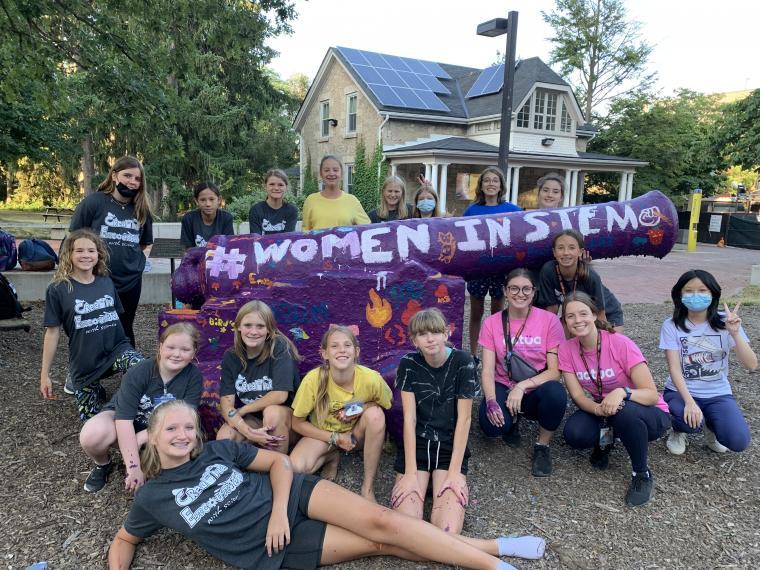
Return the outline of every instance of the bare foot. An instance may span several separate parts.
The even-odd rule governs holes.
[[[362,488],[360,494],[362,497],[374,503],[377,503],[375,496],[373,488],[367,489]]]
[[[336,452],[331,452],[326,459],[320,474],[321,478],[331,481],[335,481],[337,477],[340,460],[340,455]]]

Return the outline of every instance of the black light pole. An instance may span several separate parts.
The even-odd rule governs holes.
[[[507,19],[499,18],[479,24],[477,30],[478,35],[494,37],[507,33],[507,44],[506,59],[504,69],[504,82],[502,94],[502,105],[498,164],[499,168],[508,176],[508,157],[510,138],[513,97],[513,90],[516,50],[516,37],[518,21],[518,11],[509,11]]]

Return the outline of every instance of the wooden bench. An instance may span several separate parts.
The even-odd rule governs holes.
[[[0,320],[0,331],[2,332],[6,331],[23,330],[26,332],[29,332],[31,328],[31,322],[23,318],[14,318],[12,319],[4,319]]]
[[[45,213],[42,214],[44,221],[47,222],[48,218],[55,218],[59,222],[63,221],[63,219],[70,219],[74,213],[72,209],[63,208],[47,207]]]

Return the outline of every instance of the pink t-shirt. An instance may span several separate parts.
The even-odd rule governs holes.
[[[599,400],[599,393],[597,384],[595,380],[598,369],[601,369],[602,381],[602,398],[606,397],[612,390],[625,387],[636,388],[630,375],[632,368],[638,364],[646,361],[638,346],[629,338],[619,333],[612,334],[606,331],[601,330],[601,367],[597,362],[596,348],[584,352],[585,357],[589,370],[585,366],[580,354],[580,344],[578,338],[569,339],[560,344],[559,351],[559,369],[563,372],[570,372],[575,374],[582,388],[590,394],[595,400]],[[669,409],[660,394],[656,406],[667,413]]]
[[[547,350],[556,349],[564,339],[563,328],[557,316],[545,310],[533,307],[523,330],[519,338],[513,340],[513,350],[529,362],[538,370],[545,369],[547,360]],[[481,346],[494,352],[496,357],[495,381],[510,387],[515,384],[509,378],[504,363],[506,352],[506,346],[502,321],[502,311],[488,317],[482,325],[478,341]],[[510,334],[514,337],[523,325],[526,319],[509,319]]]

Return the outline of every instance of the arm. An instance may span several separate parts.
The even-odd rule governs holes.
[[[353,225],[361,225],[368,224],[372,223],[370,219],[364,210],[360,202],[356,198],[355,207],[355,211],[353,217]]]
[[[393,487],[391,495],[391,507],[398,507],[410,494],[416,494],[420,501],[424,502],[424,498],[418,484],[417,477],[416,448],[416,398],[414,392],[401,391],[401,397],[403,413],[403,436],[405,467],[405,472]]]
[[[126,468],[127,474],[125,480],[125,486],[126,490],[134,492],[145,483],[145,479],[141,469],[137,439],[134,429],[133,420],[122,420],[116,419],[115,423],[118,445]]]
[[[224,221],[222,229],[222,234],[230,236],[231,235],[235,235],[234,224],[234,220],[232,215],[224,210],[220,210],[224,216]]]
[[[739,361],[748,371],[755,371],[758,367],[758,360],[756,355],[750,346],[741,328],[741,319],[738,315],[738,310],[742,302],[738,302],[732,310],[729,310],[728,305],[724,303],[726,329],[733,340],[735,344],[734,348]]]
[[[457,419],[454,434],[452,455],[446,479],[438,495],[440,498],[447,489],[453,491],[463,508],[468,505],[468,491],[465,478],[461,471],[461,467],[468,439],[471,423],[472,399],[457,399]]]
[[[286,223],[285,228],[285,232],[290,232],[295,231],[296,226],[298,219],[298,212],[297,207],[293,206],[285,221]]]
[[[50,370],[56,353],[60,335],[60,326],[52,327],[47,327],[44,335],[40,381],[40,392],[43,398],[48,399],[55,399],[50,376]]]
[[[312,215],[311,211],[312,209],[311,203],[310,201],[308,196],[303,205],[302,231],[308,231],[313,228],[312,219],[311,221]]]
[[[191,211],[183,216],[181,223],[181,229],[180,242],[183,247],[187,249],[195,246],[195,244],[192,234],[191,236],[192,230],[190,220]]]
[[[123,526],[122,526],[117,533],[114,538],[109,549],[108,560],[109,570],[126,570],[130,568],[137,545],[142,541],[142,539],[127,532]]]
[[[290,541],[290,531],[287,513],[289,496],[293,478],[292,468],[288,456],[272,451],[260,450],[249,466],[248,470],[260,472],[269,472],[272,491],[272,505],[265,543],[268,555],[281,551]]]
[[[255,204],[249,209],[249,232],[252,233],[262,234],[261,216],[260,216]]]
[[[597,403],[592,399],[586,396],[583,389],[578,381],[575,373],[571,372],[563,372],[562,374],[568,392],[574,403],[582,410],[590,414],[600,416],[606,416],[607,414],[602,413],[601,405]]]
[[[632,367],[629,374],[635,386],[631,391],[631,396],[630,400],[645,406],[652,406],[656,404],[659,397],[653,378],[646,362],[640,362]],[[607,416],[614,415],[620,408],[626,394],[624,388],[617,388],[612,391],[602,400],[601,405],[603,413]]]
[[[292,423],[292,430],[304,437],[309,437],[327,443],[331,442],[332,432],[315,427],[306,417],[299,417],[293,414]]]
[[[513,416],[520,412],[522,398],[528,392],[535,389],[542,384],[548,381],[559,379],[558,359],[555,348],[547,353],[546,358],[546,370],[532,377],[515,384],[510,391],[507,401],[507,405],[508,409]]]
[[[696,428],[702,423],[703,417],[703,413],[693,398],[689,391],[683,376],[679,354],[676,350],[666,349],[665,352],[669,373],[672,381],[675,387],[685,404],[684,411],[684,420],[691,428]]]
[[[287,401],[288,395],[287,391],[272,390],[262,397],[250,403],[245,405],[238,410],[239,414],[245,415],[246,414],[262,411],[267,407],[273,405],[282,405]]]
[[[481,344],[482,352],[481,385],[484,397],[486,401],[487,416],[491,424],[497,427],[502,427],[504,424],[504,418],[503,413],[499,404],[496,400],[495,383],[496,354],[492,350],[487,348]]]

